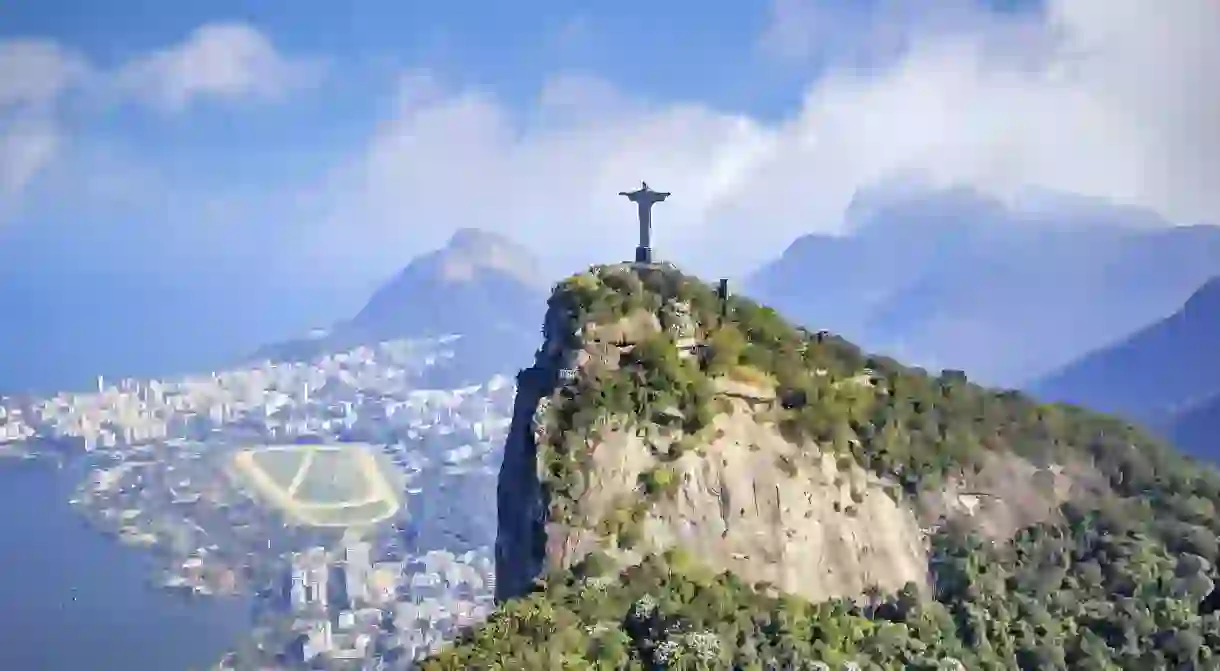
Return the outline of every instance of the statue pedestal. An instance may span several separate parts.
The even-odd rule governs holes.
[[[635,262],[639,263],[652,264],[652,251],[650,247],[641,246],[637,246],[635,253]]]

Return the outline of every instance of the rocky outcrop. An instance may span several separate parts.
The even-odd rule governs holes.
[[[760,419],[744,400],[732,400],[729,410],[714,417],[711,440],[665,464],[653,455],[670,451],[664,439],[650,439],[630,429],[611,431],[596,448],[586,497],[578,503],[582,518],[600,523],[621,513],[623,502],[640,496],[638,481],[661,469],[674,484],[653,499],[637,520],[640,539],[631,550],[614,552],[627,563],[641,555],[680,548],[718,572],[730,570],[751,583],[766,582],[781,590],[816,600],[862,594],[872,586],[890,592],[909,582],[924,583],[927,561],[919,524],[911,509],[897,503],[884,483],[851,463],[841,463],[810,445],[797,445],[784,438],[775,425]],[[563,563],[570,563],[579,557],[563,557]]]
[[[618,413],[600,417],[590,436],[558,435],[557,409],[599,378],[598,368],[611,369],[645,340],[664,331],[679,355],[700,355],[705,326],[692,321],[685,306],[666,300],[652,309],[630,308],[622,317],[597,323],[574,321],[572,307],[553,297],[544,322],[543,341],[532,368],[520,373],[517,403],[499,482],[499,530],[497,541],[498,600],[522,594],[544,572],[572,567],[591,552],[600,551],[625,566],[649,555],[678,549],[714,571],[731,571],[752,584],[763,584],[816,601],[836,597],[854,597],[873,591],[892,592],[911,582],[925,589],[928,571],[927,531],[945,518],[970,521],[993,537],[1009,533],[1018,526],[1056,514],[1057,502],[1071,493],[1072,480],[1062,467],[1036,466],[1015,456],[997,460],[969,483],[948,481],[942,491],[911,500],[896,484],[862,468],[852,459],[785,430],[778,411],[785,400],[768,381],[723,375],[711,378],[711,420],[694,434],[681,429],[681,408],[653,408],[647,420]],[[580,473],[562,487],[555,485],[555,463],[542,453],[555,443],[571,446],[583,460]],[[839,383],[869,385],[872,371],[862,370]]]
[[[496,599],[500,601],[527,592],[535,579],[542,573],[546,558],[546,516],[549,501],[539,470],[538,447],[542,423],[552,396],[560,383],[561,371],[571,364],[575,343],[579,342],[579,334],[571,331],[566,312],[553,306],[545,314],[542,331],[543,341],[535,355],[533,365],[518,372],[513,414],[497,484]]]
[[[548,502],[537,471],[537,443],[534,434],[534,415],[544,409],[555,384],[554,370],[535,366],[518,373],[513,419],[507,440],[497,486],[497,532],[495,550],[497,580],[495,597],[498,601],[528,592],[532,582],[542,571],[545,559],[545,515]]]

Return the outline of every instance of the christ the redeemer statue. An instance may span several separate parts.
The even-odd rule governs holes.
[[[652,263],[650,241],[651,235],[651,209],[654,204],[663,201],[672,194],[665,192],[651,191],[646,182],[642,182],[642,187],[638,190],[631,192],[620,192],[619,195],[625,196],[631,201],[637,204],[639,221],[639,245],[636,250],[636,263]]]

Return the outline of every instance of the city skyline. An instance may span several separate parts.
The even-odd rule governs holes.
[[[429,340],[393,341],[327,354],[299,363],[254,362],[248,366],[174,379],[98,379],[98,390],[0,402],[0,448],[18,456],[76,460],[87,468],[71,504],[97,528],[134,547],[158,549],[154,582],[164,588],[203,596],[262,593],[265,606],[249,637],[257,645],[286,650],[298,659],[381,660],[389,649],[408,661],[435,652],[461,628],[483,619],[493,609],[494,565],[490,556],[495,526],[478,521],[490,503],[515,393],[511,378],[499,376],[459,388],[435,388],[422,383],[429,369],[452,357],[452,337]],[[224,464],[256,442],[272,441],[291,448],[300,441],[325,443],[329,449],[376,450],[405,502],[387,521],[334,528],[295,524],[272,501],[259,498]],[[351,440],[374,440],[376,445],[354,444]]]

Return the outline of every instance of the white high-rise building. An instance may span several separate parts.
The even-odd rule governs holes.
[[[294,567],[291,574],[290,597],[291,606],[295,609],[303,609],[308,603],[308,594],[306,585],[308,581],[308,573],[307,569],[299,567]]]
[[[371,568],[370,561],[371,546],[364,542],[356,542],[348,545],[345,549],[345,584],[348,597],[351,603],[364,602],[368,601],[367,584]]]
[[[317,549],[294,556],[291,574],[290,597],[293,607],[298,609],[315,605],[325,608],[328,604],[328,585],[329,569],[325,553]]]
[[[487,591],[488,591],[494,595],[496,584],[496,572],[494,566],[484,570],[483,574],[484,585]]]
[[[308,601],[312,604],[316,604],[323,607],[328,606],[328,588],[329,568],[326,563],[323,561],[310,566],[309,572],[308,595]]]

